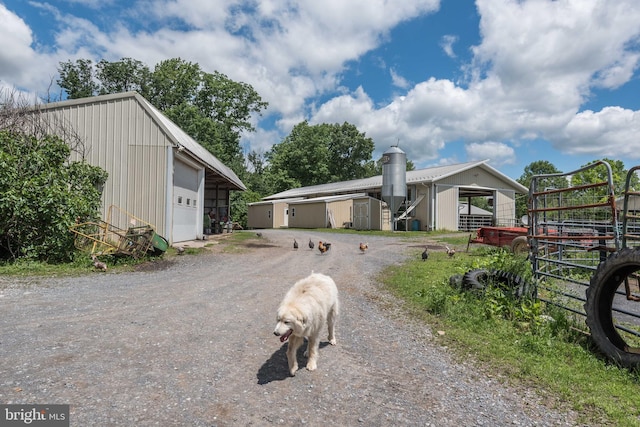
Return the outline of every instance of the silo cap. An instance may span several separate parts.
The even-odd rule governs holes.
[[[393,146],[388,149],[388,150],[383,153],[386,154],[405,154],[403,150],[402,150],[397,146]]]

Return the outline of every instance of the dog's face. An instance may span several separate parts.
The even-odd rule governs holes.
[[[287,341],[290,335],[293,333],[300,336],[304,328],[304,323],[302,318],[289,310],[283,309],[282,308],[278,311],[277,318],[277,323],[274,331],[274,335],[279,336],[281,342]]]

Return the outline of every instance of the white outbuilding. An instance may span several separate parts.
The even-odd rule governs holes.
[[[529,189],[489,165],[487,160],[463,163],[415,170],[406,172],[407,196],[395,219],[404,223],[404,229],[415,231],[426,230],[470,230],[482,225],[514,226],[518,221],[515,205],[516,195],[526,195]],[[359,222],[359,214],[365,206],[353,204],[350,218],[345,220],[342,215],[339,221],[328,222],[338,228],[349,226],[362,229],[386,229],[391,220],[389,211],[381,196],[383,180],[382,174],[374,177],[290,189],[264,198],[263,202],[275,203],[293,198],[298,200],[288,205],[289,218],[287,222],[289,226],[296,226],[304,228],[318,227],[318,218],[327,224],[325,220],[327,209],[326,204],[315,202],[310,206],[316,206],[317,212],[311,213],[307,207],[303,213],[314,220],[298,220],[292,221],[292,205],[302,205],[304,199],[321,201],[333,196],[350,196],[351,200],[356,200],[360,197],[368,197],[381,202],[380,216],[377,212],[369,217],[377,219],[366,223]],[[484,198],[493,210],[479,212],[472,203],[475,198]],[[252,220],[252,209],[248,213],[250,224]],[[378,215],[382,218],[382,224],[377,221]],[[287,207],[283,205],[279,208],[284,211]],[[369,202],[367,206],[375,206]]]

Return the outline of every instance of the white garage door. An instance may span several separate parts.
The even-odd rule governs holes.
[[[191,167],[185,163],[176,159],[174,163],[173,205],[173,226],[172,241],[177,242],[196,239],[198,234],[197,226],[198,224],[198,190],[200,182],[198,175],[198,170]]]

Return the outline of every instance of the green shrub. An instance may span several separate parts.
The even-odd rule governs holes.
[[[65,262],[73,259],[73,237],[68,228],[77,220],[85,221],[98,218],[101,199],[100,189],[107,179],[107,173],[100,168],[81,162],[69,162],[70,149],[64,141],[55,136],[47,136],[40,139],[16,132],[0,131],[0,259],[11,260],[22,258],[52,262]]]

